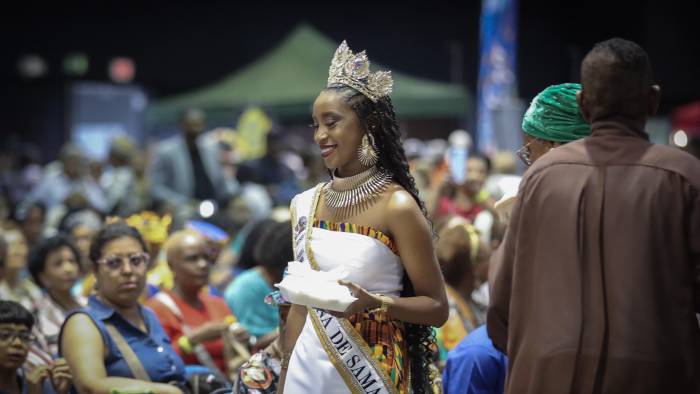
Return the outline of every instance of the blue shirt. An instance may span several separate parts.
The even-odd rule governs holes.
[[[466,337],[448,354],[447,361],[443,374],[443,380],[444,394],[503,394],[507,368],[507,356],[495,348],[487,333],[486,326],[483,325],[473,331]]]
[[[89,296],[87,307],[75,311],[69,314],[66,321],[75,313],[84,313],[92,319],[103,338],[108,353],[104,361],[108,377],[117,377],[134,378],[124,358],[106,328],[105,323],[111,323],[116,328],[135,353],[152,381],[161,383],[176,382],[185,384],[185,369],[183,361],[173,349],[169,338],[163,329],[154,313],[147,308],[139,306],[147,332],[142,331],[134,326],[108,306],[99,301],[95,296]],[[62,355],[62,349],[58,350]]]
[[[227,288],[224,294],[225,301],[238,321],[254,336],[262,336],[276,330],[279,324],[278,307],[269,305],[264,302],[265,297],[274,290],[272,289],[256,268],[251,268],[238,275],[234,280]]]

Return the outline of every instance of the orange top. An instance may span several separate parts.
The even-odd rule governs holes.
[[[155,297],[149,299],[145,304],[155,313],[168,336],[171,340],[173,347],[187,365],[200,364],[196,356],[192,353],[186,353],[178,346],[178,341],[183,334],[183,324],[193,330],[209,322],[223,322],[232,317],[232,313],[226,304],[223,298],[202,293],[198,296],[203,308],[196,308],[186,303],[172,291],[163,289],[174,301],[182,314],[184,322],[167,306]],[[220,370],[226,372],[224,357],[224,341],[220,338],[203,344]]]

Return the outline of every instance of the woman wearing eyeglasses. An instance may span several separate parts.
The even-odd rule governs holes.
[[[59,394],[67,393],[70,386],[70,372],[67,365],[62,362],[38,366],[28,371],[25,368],[31,345],[36,339],[31,331],[35,320],[32,314],[25,308],[18,303],[6,300],[0,300],[0,394],[38,394],[48,392]]]
[[[552,149],[567,143],[586,137],[590,135],[590,125],[581,115],[576,98],[577,92],[581,90],[581,85],[577,83],[566,83],[548,86],[534,98],[524,116],[522,123],[525,144],[516,151],[517,156],[529,167],[537,160]],[[516,196],[500,199],[495,208],[503,222],[507,223],[516,200]],[[497,256],[491,259],[492,265],[489,270],[490,276],[499,270],[495,263],[499,260]],[[498,248],[495,253],[502,253],[502,248]]]
[[[525,144],[516,153],[525,165],[529,166],[550,150],[564,144],[590,135],[590,125],[583,119],[576,101],[576,93],[581,90],[581,85],[577,83],[566,83],[547,87],[534,98],[524,116],[522,124]]]
[[[534,98],[524,116],[522,123],[522,127],[524,138],[524,145],[515,153],[525,165],[529,167],[538,159],[552,149],[567,143],[590,135],[590,124],[583,119],[576,100],[576,93],[581,90],[581,85],[577,83],[566,83],[548,86]],[[502,221],[507,223],[510,217],[510,213],[515,202],[515,195],[505,196],[496,204],[495,209]]]
[[[160,393],[180,393],[185,382],[183,362],[170,345],[170,341],[153,312],[139,305],[138,299],[144,289],[149,258],[144,241],[136,229],[120,221],[105,226],[95,235],[90,248],[90,255],[96,280],[96,294],[91,296],[86,307],[69,315],[62,328],[59,341],[61,354],[67,361],[73,374],[75,386],[78,392],[108,393],[114,389],[148,391]]]

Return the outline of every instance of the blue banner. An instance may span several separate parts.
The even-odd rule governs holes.
[[[496,112],[508,105],[517,97],[517,75],[516,71],[517,39],[517,0],[482,0],[482,7],[480,25],[480,54],[479,77],[477,89],[477,142],[479,150],[484,153],[492,153],[499,148],[498,143],[496,124],[503,124],[495,121]]]

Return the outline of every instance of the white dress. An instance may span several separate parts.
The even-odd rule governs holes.
[[[369,292],[397,296],[402,289],[403,267],[399,257],[385,244],[376,238],[358,233],[335,231],[315,227],[310,230],[310,253],[321,271],[327,271],[342,265],[349,273],[348,280],[356,283]],[[284,389],[286,394],[319,393],[327,394],[351,392],[330,360],[320,341],[309,316],[307,316],[306,322],[293,350],[288,369]]]

